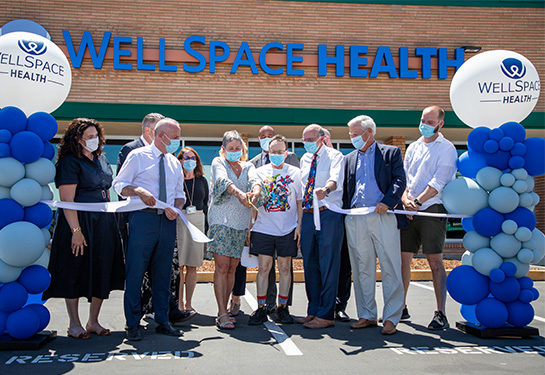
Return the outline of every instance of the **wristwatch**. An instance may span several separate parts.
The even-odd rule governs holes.
[[[414,203],[418,205],[418,206],[422,206],[422,203],[419,202],[417,197],[416,199],[415,197],[414,202]]]
[[[330,188],[326,186],[325,188],[327,192],[326,195],[328,195],[331,191],[331,189]]]

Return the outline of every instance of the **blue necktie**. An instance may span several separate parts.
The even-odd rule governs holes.
[[[159,200],[166,203],[167,198],[166,187],[166,182],[164,164],[164,154],[160,154],[159,169]]]

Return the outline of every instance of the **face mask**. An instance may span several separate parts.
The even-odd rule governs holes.
[[[86,145],[84,146],[83,146],[87,151],[92,152],[96,151],[98,149],[99,143],[99,138],[98,137],[88,140],[85,141]]]
[[[194,170],[196,168],[197,162],[194,160],[189,159],[191,160],[184,160],[183,163],[183,167],[186,171],[190,172]]]
[[[363,140],[362,136],[357,136],[350,139],[354,147],[358,150],[362,149],[364,146],[366,142]]]
[[[259,140],[260,144],[260,145],[263,151],[268,152],[269,150],[269,144],[271,140],[271,138],[264,138]]]
[[[171,140],[166,134],[164,134],[166,138],[170,140],[170,144],[168,145],[167,145],[161,140],[166,147],[166,152],[169,153],[174,153],[180,146],[180,141],[179,139],[175,139]]]
[[[226,159],[231,162],[238,162],[240,159],[242,155],[242,150],[234,152],[230,152],[226,151]]]
[[[427,137],[432,137],[435,133],[435,127],[422,123],[421,123],[419,127],[420,132],[422,136]]]
[[[314,153],[318,151],[317,141],[313,141],[315,142],[305,142],[304,145],[306,152],[314,154]]]
[[[275,154],[270,154],[269,157],[270,162],[275,166],[280,166],[283,162],[284,164],[284,154],[279,155]]]

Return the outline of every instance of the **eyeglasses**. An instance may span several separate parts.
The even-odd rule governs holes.
[[[286,149],[285,149],[281,151],[269,151],[270,154],[275,155],[283,155],[286,151]]]
[[[192,156],[194,157],[190,157],[187,156],[183,157],[183,160],[195,160],[195,161],[197,160],[196,157]]]
[[[312,142],[316,141],[323,136],[320,135],[315,138],[303,138],[302,137],[301,142],[305,143],[306,142]]]

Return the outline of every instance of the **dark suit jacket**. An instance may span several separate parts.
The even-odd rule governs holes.
[[[117,165],[117,170],[116,174],[119,172],[129,153],[133,150],[142,147],[146,146],[145,141],[144,143],[140,137],[139,136],[136,140],[126,143],[121,149],[118,156]]]
[[[401,202],[401,198],[406,186],[406,178],[400,149],[398,147],[380,144],[376,143],[375,156],[375,176],[379,190],[385,195],[381,202],[393,209],[397,207],[402,208]],[[358,153],[358,149],[345,156],[345,175],[343,195],[343,208],[349,209],[355,192],[356,182],[356,172]],[[396,215],[399,229],[409,225],[405,215]]]
[[[285,163],[299,168],[300,164],[296,154],[292,152],[288,152],[288,154],[285,160]],[[262,165],[262,152],[256,156],[249,161],[257,168],[261,167]]]

